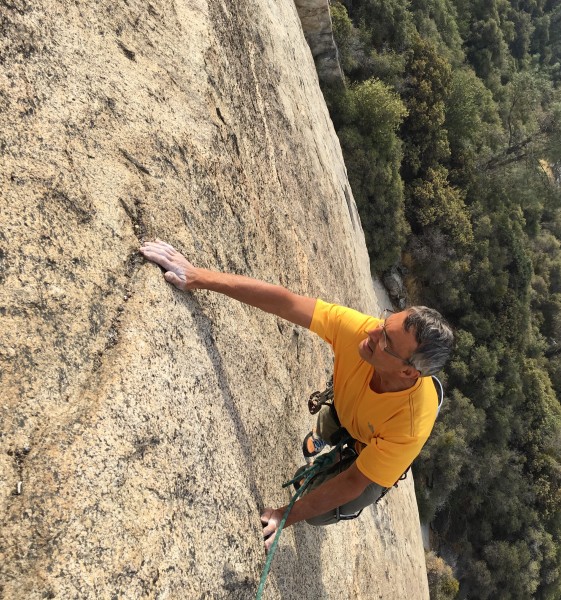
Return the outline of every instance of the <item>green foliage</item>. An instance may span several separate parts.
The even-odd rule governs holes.
[[[408,9],[408,3],[401,0],[363,0],[359,2],[344,2],[349,9],[349,13],[354,23],[359,25],[368,32],[369,44],[375,48],[390,48],[394,50],[402,51],[407,45],[409,36],[412,29],[412,22],[411,15]]]
[[[404,243],[409,228],[404,215],[403,188],[399,172],[401,157],[401,145],[397,133],[400,123],[406,114],[406,110],[398,95],[380,80],[368,80],[361,83],[352,85],[345,94],[339,134],[355,199],[360,210],[367,244],[374,268],[380,270],[387,268],[399,258],[399,249]]]
[[[444,313],[456,329],[456,352],[446,370],[447,400],[430,438],[413,467],[420,515],[431,524],[443,547],[456,558],[461,597],[479,599],[536,598],[541,600],[561,598],[561,291],[561,187],[558,180],[561,161],[561,1],[552,0],[341,0],[332,3],[334,28],[350,85],[344,90],[325,92],[340,139],[374,268],[377,272],[401,261],[406,268],[412,302],[430,305]],[[428,565],[432,597],[455,597],[458,588],[438,588],[450,573],[440,564]]]
[[[338,49],[339,55],[339,61],[344,72],[349,73],[357,66],[357,59],[354,54],[354,51],[358,41],[356,31],[344,5],[338,2],[332,2],[330,8],[334,39]]]
[[[499,147],[502,135],[502,129],[499,118],[497,105],[490,92],[472,69],[465,67],[453,71],[449,95],[446,104],[445,127],[447,131],[451,150],[453,164],[459,169],[466,171],[474,171],[477,161],[489,160]]]
[[[496,598],[505,600],[512,597],[521,598],[530,598],[534,596],[539,584],[539,563],[535,560],[527,543],[521,540],[517,542],[495,541],[486,546],[483,553],[486,561],[493,573],[494,586],[496,590]]]
[[[462,64],[464,60],[464,53],[462,47],[462,40],[459,33],[455,5],[449,0],[412,0],[410,8],[415,26],[422,38],[429,39],[435,43],[440,54],[445,56],[447,60],[456,65]]]
[[[363,134],[376,142],[382,152],[386,152],[389,156],[392,147],[399,143],[395,134],[403,119],[407,115],[407,111],[397,94],[379,80],[370,80],[360,84],[352,86],[349,95],[349,115],[352,120],[361,130]]]
[[[443,559],[432,552],[426,552],[425,556],[431,600],[453,600],[457,597],[459,590],[459,582],[453,575],[451,567],[445,563]]]
[[[416,35],[413,39],[406,66],[407,76],[403,93],[409,114],[403,125],[402,133],[405,141],[404,178],[406,182],[423,175],[429,167],[449,159],[449,148],[446,130],[444,128],[446,102],[450,93],[451,77],[451,65],[446,59],[440,56],[434,44]]]
[[[446,500],[450,494],[458,485],[461,472],[467,465],[471,455],[470,445],[482,434],[485,424],[485,414],[483,410],[475,408],[469,399],[455,389],[451,397],[447,399],[442,410],[442,417],[435,425],[435,429],[415,464],[415,483],[421,518],[425,522],[431,522],[437,511],[444,506]]]
[[[414,180],[410,186],[410,200],[416,224],[424,229],[428,227],[438,225],[439,229],[445,234],[456,248],[467,248],[473,240],[473,234],[470,219],[464,203],[462,191],[451,186],[447,179],[448,173],[446,169],[440,165],[428,168],[425,178]]]

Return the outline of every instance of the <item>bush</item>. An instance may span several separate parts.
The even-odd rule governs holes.
[[[339,55],[339,61],[342,68],[345,73],[352,71],[357,65],[357,61],[353,54],[353,50],[357,43],[356,34],[351,20],[348,15],[346,8],[340,2],[333,2],[330,6],[333,34]]]
[[[397,131],[406,114],[406,110],[398,95],[380,80],[372,79],[352,86],[347,92],[344,102],[338,102],[344,114],[339,117],[344,124],[339,131],[339,135],[348,170],[349,178],[359,210],[374,271],[382,272],[398,260],[409,230],[404,213],[403,186],[399,170],[402,156],[401,147]]]
[[[457,597],[459,590],[459,582],[454,576],[451,568],[442,558],[437,556],[434,552],[430,551],[425,553],[426,564],[429,586],[431,600],[452,600]]]

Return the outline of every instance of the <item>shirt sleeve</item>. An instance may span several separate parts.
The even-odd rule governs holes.
[[[330,304],[318,299],[315,308],[310,327],[310,330],[318,335],[335,348],[343,348],[350,344],[355,344],[357,340],[364,339],[366,329],[375,327],[379,320],[349,308],[335,304]]]
[[[310,330],[318,335],[328,343],[333,346],[338,336],[339,329],[341,322],[340,313],[337,309],[343,307],[333,304],[329,304],[318,298],[313,315]]]
[[[360,472],[374,482],[384,487],[392,487],[418,455],[422,448],[427,438],[405,437],[389,440],[377,437],[373,437],[371,441],[360,453],[356,461],[357,466]]]

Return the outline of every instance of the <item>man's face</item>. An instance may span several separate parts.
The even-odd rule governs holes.
[[[405,371],[411,371],[412,367],[408,366],[405,361],[410,359],[417,347],[414,332],[411,328],[408,332],[404,330],[403,324],[408,315],[408,311],[403,311],[398,313],[390,314],[385,323],[386,336],[384,337],[383,322],[376,328],[366,332],[367,338],[358,345],[359,354],[362,359],[375,367],[376,371],[390,375],[400,376]],[[390,352],[384,350],[385,344]]]

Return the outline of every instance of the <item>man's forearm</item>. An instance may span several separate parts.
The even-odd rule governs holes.
[[[295,294],[282,286],[270,284],[259,280],[239,275],[216,272],[204,269],[197,269],[197,286],[206,289],[221,293],[239,301],[256,307],[267,312],[275,314],[299,325],[309,328],[314,310],[316,299],[306,297]]]
[[[286,526],[324,514],[355,499],[363,493],[370,481],[359,472],[354,464],[350,469],[329,480],[296,502],[293,507],[286,522]],[[286,506],[278,510],[284,514]]]

